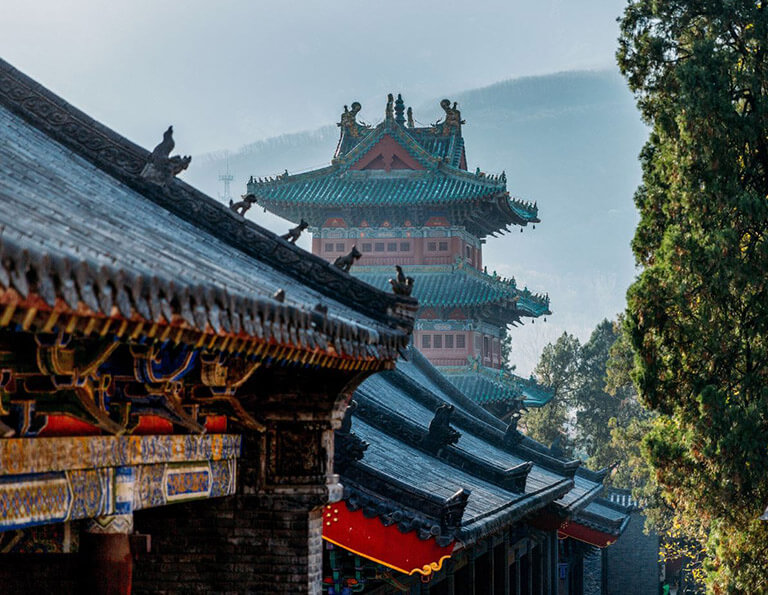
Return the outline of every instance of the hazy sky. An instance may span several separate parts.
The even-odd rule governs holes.
[[[616,41],[616,18],[623,8],[624,0],[479,0],[459,3],[424,0],[349,1],[323,0],[256,1],[234,0],[168,2],[160,0],[132,0],[121,2],[74,0],[5,0],[0,16],[0,56],[85,111],[144,146],[152,148],[169,122],[174,124],[178,150],[193,154],[224,148],[234,149],[258,138],[312,128],[335,121],[342,105],[357,100],[380,109],[387,91],[402,92],[409,104],[417,105],[434,97],[519,76],[575,69],[612,67]]]
[[[258,139],[335,123],[343,105],[358,99],[363,104],[362,119],[373,122],[382,119],[387,92],[402,92],[408,104],[417,107],[438,97],[512,78],[570,70],[613,68],[619,16],[626,0],[478,0],[462,3],[430,0],[314,0],[252,1],[244,0],[190,0],[172,2],[165,0],[4,0],[0,12],[0,55],[10,63],[100,121],[148,149],[154,148],[169,123],[174,125],[177,152],[194,155],[224,149],[234,150]],[[525,375],[532,369],[544,344],[563,331],[562,322],[548,325],[528,325],[515,331],[514,359]],[[520,271],[520,262],[487,262],[493,269]],[[287,222],[271,224],[266,214],[258,221],[283,232]],[[585,323],[582,328],[567,328],[586,339],[592,325]],[[623,286],[606,291],[620,303]],[[613,316],[617,307],[612,301],[604,315]],[[541,286],[555,291],[555,284],[541,280]],[[533,288],[540,280],[529,274]]]

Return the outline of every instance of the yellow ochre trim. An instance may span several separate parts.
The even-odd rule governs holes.
[[[418,573],[424,576],[428,576],[434,572],[440,571],[445,560],[452,557],[450,554],[442,557],[436,562],[433,562],[420,568],[415,568],[409,571],[398,567],[358,551],[352,549],[325,536],[322,536],[323,539],[354,554],[365,558],[382,565],[408,575],[413,575],[414,573]]]

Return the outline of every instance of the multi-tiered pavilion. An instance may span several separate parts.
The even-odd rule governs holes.
[[[539,223],[537,205],[510,197],[505,174],[489,175],[479,170],[468,172],[462,128],[463,120],[455,102],[440,101],[446,117],[432,126],[415,126],[411,108],[406,109],[402,98],[389,96],[384,121],[374,127],[358,122],[359,102],[345,107],[339,123],[341,135],[331,166],[295,175],[285,174],[270,179],[250,179],[247,192],[263,207],[292,221],[306,220],[313,232],[312,252],[331,261],[355,248],[362,254],[352,272],[374,286],[388,288],[394,265],[401,265],[407,276],[414,279],[413,293],[421,305],[413,343],[465,393],[479,403],[509,409],[506,404],[520,398],[529,406],[541,406],[551,397],[533,382],[507,372],[502,349],[508,326],[549,314],[549,299],[496,274],[488,274],[483,264],[482,247],[488,236]]]

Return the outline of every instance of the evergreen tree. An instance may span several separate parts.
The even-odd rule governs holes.
[[[529,411],[522,417],[522,425],[527,435],[548,446],[559,437],[563,443],[563,449],[566,454],[570,454],[572,446],[567,429],[569,408],[572,402],[573,394],[578,382],[577,376],[579,359],[580,342],[576,337],[564,332],[555,343],[550,343],[544,348],[539,362],[534,372],[539,382],[551,389],[555,395],[551,401],[543,407]]]
[[[594,330],[589,339],[579,350],[578,385],[574,391],[572,403],[576,413],[576,426],[575,441],[578,451],[588,457],[590,466],[598,468],[610,465],[615,462],[611,454],[605,450],[610,442],[610,420],[617,417],[620,406],[619,399],[605,391],[606,367],[609,359],[611,348],[617,339],[617,331],[609,320],[603,320]]]
[[[641,155],[644,181],[634,197],[641,216],[632,247],[642,271],[628,293],[627,326],[636,353],[634,376],[642,401],[659,413],[645,444],[655,475],[676,515],[674,522],[696,538],[707,534],[707,586],[715,593],[768,593],[768,527],[757,518],[768,503],[768,295],[765,284],[768,267],[768,13],[764,0],[630,0],[622,20],[618,61],[653,132]]]

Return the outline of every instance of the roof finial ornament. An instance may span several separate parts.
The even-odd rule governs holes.
[[[298,239],[303,231],[307,228],[309,224],[305,220],[301,219],[299,225],[291,229],[286,233],[280,236],[283,239],[290,242],[295,244]]]
[[[157,185],[164,186],[171,181],[171,179],[187,168],[191,160],[191,156],[169,156],[175,145],[173,138],[173,127],[170,125],[163,135],[163,139],[154,149],[150,155],[141,173],[141,177]]]
[[[241,196],[242,200],[237,202],[233,202],[230,198],[229,204],[229,208],[235,212],[239,214],[244,216],[245,212],[249,210],[252,205],[256,202],[256,198],[254,194],[247,194]]]
[[[523,436],[520,432],[517,427],[522,414],[519,409],[514,411],[510,417],[510,422],[506,429],[503,439],[504,444],[509,447],[513,447],[523,439]],[[516,399],[515,404],[520,401]]]
[[[357,408],[358,404],[356,400],[352,399],[346,409],[340,427],[337,431],[343,433],[350,433],[352,424],[352,416],[354,412]]]
[[[393,292],[397,295],[411,296],[414,284],[414,279],[411,277],[406,277],[400,265],[395,265],[397,273],[396,279],[389,279],[389,283],[391,284]]]
[[[355,100],[351,105],[351,109],[349,109],[347,105],[344,105],[344,111],[341,115],[340,122],[336,124],[352,136],[355,137],[359,136],[359,126],[360,126],[356,120],[357,115],[361,109],[361,104]]]
[[[364,453],[369,445],[352,431],[352,416],[358,405],[356,401],[351,400],[345,412],[340,427],[335,434],[334,459],[334,464],[335,468],[342,470],[355,462],[360,460],[364,457]]]
[[[392,93],[389,93],[387,97],[388,97],[386,107],[385,116],[388,121],[393,119],[394,115],[394,97]]]
[[[443,99],[440,103],[440,105],[446,113],[445,119],[442,125],[442,134],[446,135],[450,133],[454,130],[460,130],[461,125],[465,123],[465,121],[461,119],[461,113],[457,107],[457,102],[453,101],[453,105],[451,108],[451,102],[447,99]]]
[[[355,244],[348,254],[339,257],[334,261],[334,265],[342,270],[346,272],[350,271],[351,267],[362,255],[357,249]]]
[[[395,117],[395,121],[401,125],[405,124],[404,110],[405,110],[404,102],[400,93],[399,93],[396,100],[394,105]]]
[[[454,409],[453,405],[443,403],[436,409],[435,414],[428,428],[428,434],[425,439],[425,446],[431,450],[438,451],[442,448],[457,443],[462,434],[450,426],[450,421],[451,415]]]
[[[407,107],[407,126],[410,128],[414,128],[415,126],[413,115],[413,111],[411,107]]]

